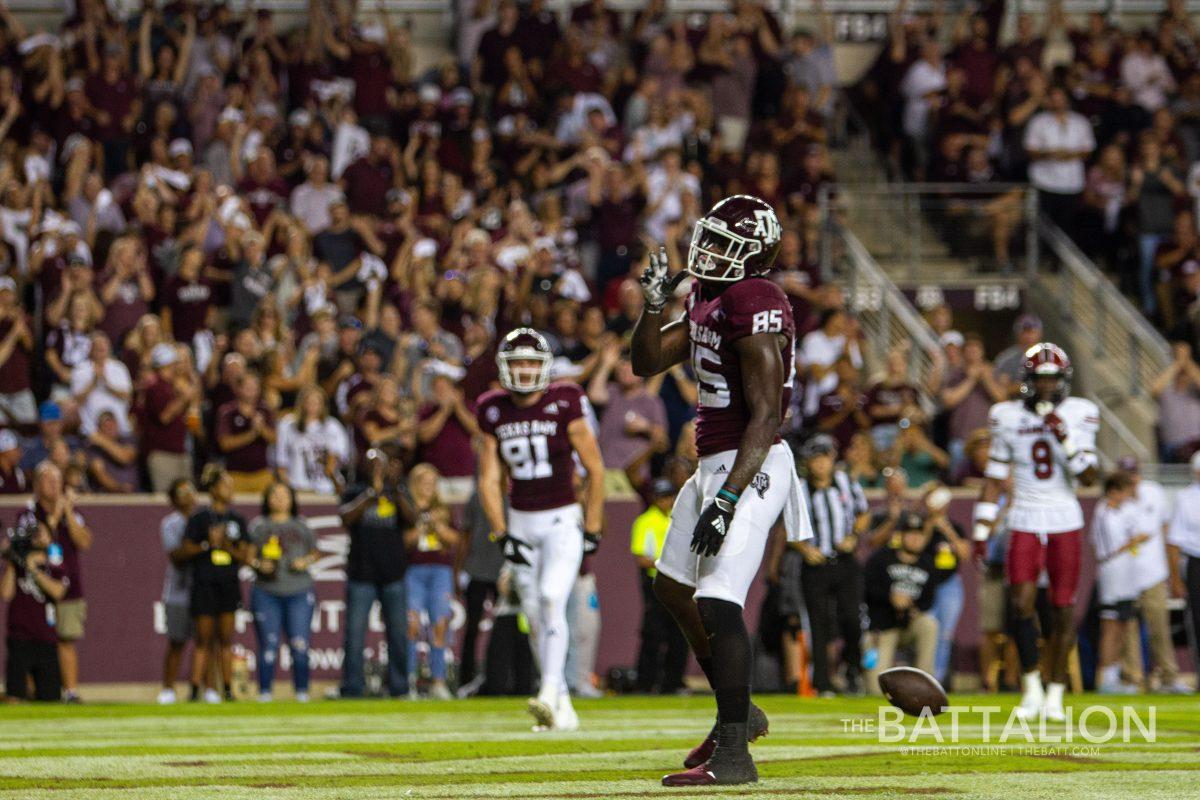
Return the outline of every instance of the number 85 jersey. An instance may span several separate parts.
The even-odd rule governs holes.
[[[995,404],[989,412],[990,448],[986,476],[1000,481],[1013,476],[1013,501],[1006,520],[1010,530],[1041,534],[1049,534],[1081,530],[1084,522],[1082,510],[1075,493],[1074,479],[1067,468],[1067,456],[1048,425],[1020,399]],[[1099,413],[1095,404],[1082,398],[1068,397],[1054,411],[1067,426],[1071,440],[1080,451],[1094,452],[1096,435],[1099,427]]]
[[[570,442],[568,427],[573,420],[590,416],[589,402],[578,385],[555,382],[547,387],[538,402],[526,407],[518,406],[509,392],[500,389],[489,391],[480,397],[477,415],[481,430],[497,439],[499,453],[507,468],[511,481],[510,506],[519,511],[536,511],[553,509],[575,504],[573,447]]]
[[[701,457],[738,448],[750,416],[745,397],[739,356],[733,343],[746,336],[763,333],[780,333],[784,373],[780,413],[781,420],[789,405],[794,382],[795,360],[795,330],[790,303],[784,293],[774,282],[761,278],[748,278],[729,285],[720,295],[706,300],[699,282],[695,282],[686,302],[693,366],[698,383],[698,398],[696,422],[697,449]]]

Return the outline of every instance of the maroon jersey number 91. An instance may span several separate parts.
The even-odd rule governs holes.
[[[482,431],[497,438],[500,455],[507,467],[511,481],[510,505],[518,511],[537,511],[562,507],[575,503],[573,449],[568,436],[568,426],[573,420],[584,417],[587,400],[579,386],[557,382],[549,385],[538,402],[528,407],[517,406],[509,392],[494,389],[480,397],[477,416]]]

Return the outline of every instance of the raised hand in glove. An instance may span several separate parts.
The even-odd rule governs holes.
[[[528,566],[530,563],[524,554],[523,549],[529,547],[526,543],[506,533],[501,533],[492,535],[492,540],[498,543],[505,559],[513,564],[524,565]]]
[[[691,544],[691,551],[703,556],[713,556],[718,553],[730,528],[735,509],[734,503],[718,496],[715,500],[703,510],[695,527]]]
[[[644,298],[646,310],[655,313],[661,312],[668,301],[674,288],[675,283],[669,279],[669,267],[665,249],[660,247],[657,251],[652,251],[649,255],[649,264],[642,274],[640,280],[640,285]]]
[[[1043,420],[1057,440],[1062,443],[1068,439],[1069,431],[1066,424],[1053,409],[1050,412],[1043,415]]]

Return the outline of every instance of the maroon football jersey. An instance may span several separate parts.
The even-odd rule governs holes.
[[[569,422],[586,416],[587,400],[580,387],[574,384],[554,383],[547,387],[542,398],[530,407],[517,407],[508,391],[491,390],[479,398],[478,420],[482,431],[497,438],[501,457],[507,465],[511,481],[510,502],[512,508],[522,511],[536,511],[562,507],[576,502],[573,480],[575,466],[568,431]]]
[[[712,300],[702,297],[699,281],[694,286],[686,302],[693,366],[698,382],[699,395],[696,420],[697,449],[701,456],[737,449],[749,418],[739,360],[732,343],[745,336],[761,333],[779,333],[787,340],[780,346],[786,374],[781,400],[781,419],[789,404],[794,380],[795,329],[790,303],[781,289],[771,281],[760,278],[749,278],[733,284]]]

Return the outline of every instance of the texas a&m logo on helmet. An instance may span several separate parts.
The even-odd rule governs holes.
[[[500,344],[497,355],[500,385],[508,391],[525,394],[541,391],[549,384],[552,354],[546,339],[537,331],[531,328],[523,327],[512,330]]]
[[[698,220],[694,229],[688,254],[687,271],[698,278],[713,281],[732,282],[768,271],[780,250],[782,229],[774,209],[764,201],[751,195],[734,195],[719,202],[706,214]]]

